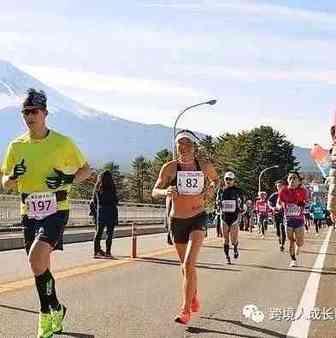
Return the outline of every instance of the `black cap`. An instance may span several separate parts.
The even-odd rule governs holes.
[[[27,92],[27,96],[24,101],[23,104],[23,109],[31,109],[36,108],[47,109],[47,98],[45,92],[41,90],[39,91],[33,88],[29,88]]]

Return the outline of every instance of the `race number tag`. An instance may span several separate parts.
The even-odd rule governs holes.
[[[235,212],[236,210],[236,200],[223,200],[222,203],[222,210],[225,212]]]
[[[300,208],[298,205],[294,204],[289,204],[287,207],[286,215],[290,217],[294,217],[301,216],[302,212],[301,206]]]
[[[202,193],[204,186],[204,175],[202,171],[178,171],[177,174],[177,189],[179,194],[186,195],[197,195]]]
[[[267,208],[266,204],[263,204],[258,206],[258,211],[262,213],[266,213],[267,209]]]
[[[57,202],[55,193],[51,192],[40,192],[36,193],[32,193],[26,198],[25,202],[27,209],[27,214],[28,218],[42,219],[57,212]]]

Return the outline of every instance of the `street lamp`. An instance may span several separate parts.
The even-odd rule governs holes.
[[[259,182],[258,191],[260,194],[261,188],[261,176],[267,171],[274,168],[279,168],[279,165],[273,165],[275,166],[268,167],[264,169],[260,172],[259,178]]]
[[[207,104],[212,105],[216,104],[217,100],[213,99],[214,100],[211,100],[193,105],[186,108],[180,112],[175,121],[173,129],[173,143],[172,141],[173,147],[173,159],[177,158],[176,157],[175,143],[176,131],[176,126],[178,121],[183,114],[187,111],[198,106],[204,105]]]

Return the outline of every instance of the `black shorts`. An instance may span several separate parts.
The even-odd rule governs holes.
[[[206,231],[206,226],[208,219],[206,212],[203,212],[199,214],[190,218],[182,219],[184,218],[171,218],[170,220],[171,224],[170,225],[173,238],[175,243],[183,244],[189,242],[189,237],[192,232],[196,230]]]
[[[61,210],[52,215],[48,216],[42,220],[30,219],[25,215],[23,216],[22,221],[22,225],[24,229],[24,236],[25,248],[28,254],[30,249],[30,248],[36,238],[37,239],[46,242],[52,246],[54,250],[63,250],[63,236],[64,228],[68,221],[69,217],[69,210]]]

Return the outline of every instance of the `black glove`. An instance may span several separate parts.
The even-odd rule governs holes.
[[[46,178],[46,183],[49,189],[56,189],[61,186],[63,185],[70,184],[72,183],[75,177],[76,176],[72,174],[70,175],[66,174],[59,170],[54,168],[54,172],[56,173],[56,176],[50,176]]]
[[[13,170],[13,174],[9,177],[11,180],[15,180],[19,178],[17,177],[24,175],[26,171],[27,168],[26,167],[24,164],[24,159],[22,159],[21,163],[15,165],[14,169]]]

